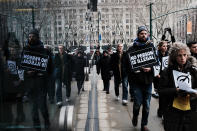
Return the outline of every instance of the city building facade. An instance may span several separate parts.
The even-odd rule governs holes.
[[[6,8],[3,13],[9,16],[6,20],[8,25],[6,27],[8,32],[15,32],[17,37],[23,45],[26,41],[29,30],[33,28],[33,18],[35,23],[35,28],[39,28],[41,40],[46,44],[51,45],[54,49],[58,44],[63,44],[68,47],[71,46],[88,45],[97,45],[116,44],[121,42],[129,46],[131,45],[136,37],[137,28],[142,25],[146,26],[149,31],[150,27],[150,12],[151,10],[152,16],[153,41],[159,41],[166,27],[170,27],[177,40],[183,42],[187,37],[192,39],[196,38],[195,34],[196,30],[196,10],[192,10],[176,12],[178,10],[184,9],[194,5],[195,0],[98,0],[96,13],[87,8],[87,6],[90,0],[45,0],[41,1],[33,0],[14,0],[9,4],[10,8]],[[192,35],[186,35],[186,20],[192,20]],[[154,3],[152,5],[150,10],[150,3]],[[177,13],[167,14],[171,12],[175,12]],[[156,18],[161,15],[163,17]]]

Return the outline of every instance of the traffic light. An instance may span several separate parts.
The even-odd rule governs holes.
[[[90,3],[91,11],[96,12],[97,10],[97,0],[90,0]]]

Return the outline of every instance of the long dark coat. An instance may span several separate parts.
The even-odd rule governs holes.
[[[121,61],[122,64],[121,69],[121,75],[120,73],[118,64],[119,62],[120,57],[119,56],[118,52],[117,52],[111,55],[111,57],[110,64],[113,71],[114,78],[115,76],[117,81],[118,79],[120,82],[122,78],[121,77],[121,76],[124,77],[128,75],[127,72],[126,64],[124,63],[128,63],[124,60],[126,60],[127,55],[124,51],[123,53]]]
[[[63,82],[67,81],[71,81],[72,79],[72,75],[73,67],[72,69],[73,63],[72,56],[68,54],[64,53],[63,55],[64,65],[64,73],[62,76],[62,64],[63,64],[61,60],[60,54],[59,53],[55,55],[55,66],[56,74],[56,78],[62,79]]]
[[[129,73],[129,78],[131,79],[133,83],[138,84],[151,84],[153,81],[153,76],[154,78],[153,71],[153,66],[150,66],[150,68],[152,68],[150,72],[145,72],[141,69],[140,68],[140,72],[133,71],[131,70],[130,61],[128,57],[127,56],[127,60],[129,63],[127,67],[129,69],[127,70]],[[129,51],[127,52],[133,52],[144,49],[144,48],[153,47],[154,47],[152,43],[148,44],[145,44],[138,42],[138,44],[133,43],[135,44],[127,50]]]
[[[77,56],[75,60],[75,65],[77,65],[76,68],[76,77],[75,77],[77,81],[84,81],[85,76],[84,69],[85,65],[86,67],[86,58],[85,60],[84,56],[79,56],[81,57]]]
[[[97,73],[98,73],[102,72],[101,73],[102,80],[110,80],[111,78],[111,74],[110,73],[111,69],[110,60],[111,59],[110,56],[103,56],[98,62],[98,68]]]

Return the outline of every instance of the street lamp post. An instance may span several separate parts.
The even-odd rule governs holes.
[[[100,41],[99,38],[100,40],[99,27],[100,15],[100,11],[98,11],[98,44],[100,47]]]
[[[34,8],[35,7],[31,6],[32,12],[32,26],[34,30],[35,28],[35,19],[34,16],[35,18],[34,13]]]
[[[152,41],[152,7],[153,3],[150,3],[150,38]]]

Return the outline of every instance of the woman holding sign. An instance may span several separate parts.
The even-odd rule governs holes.
[[[157,71],[156,72],[157,68],[156,70],[157,67],[154,67],[154,73],[155,73],[153,81],[154,87],[156,93],[151,95],[156,98],[160,97],[159,98],[159,107],[157,111],[157,115],[158,117],[162,117],[163,111],[162,112],[163,107],[162,106],[162,102],[163,100],[161,94],[159,97],[158,92],[158,90],[160,75],[164,68],[166,68],[168,65],[168,45],[167,41],[161,41],[160,43],[159,41],[157,54],[159,61],[158,70],[158,74],[156,73]]]
[[[197,90],[193,90],[197,88],[197,66],[196,59],[192,57],[188,47],[184,44],[178,43],[176,43],[170,48],[169,53],[169,57],[168,68],[165,69],[161,74],[159,89],[159,93],[161,93],[165,98],[165,103],[163,103],[165,107],[163,117],[164,115],[164,127],[165,131],[196,131],[197,129],[196,121],[197,121]]]

